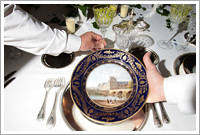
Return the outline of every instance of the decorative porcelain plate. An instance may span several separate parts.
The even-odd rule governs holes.
[[[137,113],[144,105],[147,98],[149,88],[148,87],[145,68],[137,58],[131,54],[127,52],[121,50],[115,49],[105,49],[98,51],[94,52],[88,55],[80,61],[72,73],[71,84],[70,84],[72,100],[82,113],[84,115],[89,119],[97,123],[106,124],[116,123],[121,122],[131,117]]]

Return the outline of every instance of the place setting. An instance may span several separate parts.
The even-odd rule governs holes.
[[[194,130],[196,116],[192,115],[187,116],[180,114],[178,106],[165,102],[150,103],[148,97],[151,92],[147,77],[147,72],[143,59],[144,55],[149,51],[151,54],[150,59],[161,74],[167,70],[171,75],[172,71],[176,75],[191,74],[196,73],[196,13],[192,10],[191,5],[187,7],[187,12],[184,11],[183,4],[146,4],[70,4],[66,4],[61,7],[73,6],[72,8],[78,16],[63,15],[64,19],[62,28],[69,34],[73,34],[79,36],[88,31],[92,31],[102,36],[102,42],[105,40],[107,44],[104,49],[94,51],[62,52],[56,56],[49,54],[44,54],[32,60],[26,67],[26,71],[32,75],[32,78],[36,78],[40,75],[47,79],[43,82],[39,82],[31,89],[36,89],[35,96],[31,97],[33,94],[21,87],[18,91],[23,92],[27,99],[31,98],[27,103],[32,105],[34,117],[30,112],[31,120],[28,116],[24,123],[34,119],[30,126],[22,127],[18,124],[17,120],[9,126],[13,119],[19,114],[21,110],[17,110],[15,105],[16,113],[6,119],[6,130],[14,130],[14,127],[29,131],[36,130],[51,132],[57,131],[66,133],[76,131],[112,131],[112,133],[119,131],[147,131],[167,131]],[[25,79],[20,69],[15,77],[6,78],[4,82],[22,79]],[[18,99],[13,99],[5,100],[8,105],[15,104],[20,105]],[[10,89],[14,83],[10,83],[9,87],[6,87],[6,91],[5,97],[9,97],[12,91]],[[163,8],[170,9],[167,17],[163,14],[168,11]],[[172,37],[172,33],[177,27],[177,33]],[[5,112],[10,111],[13,107],[8,107]],[[191,120],[192,126],[186,126]],[[165,40],[162,39],[163,35],[167,35]],[[36,104],[35,97],[37,98],[37,107],[33,106]],[[18,98],[23,101],[20,93]],[[37,89],[42,83],[42,89]],[[43,127],[38,124],[45,124]],[[92,13],[93,17],[88,17]],[[172,22],[167,22],[168,18]],[[32,72],[32,67],[36,69]],[[27,82],[26,89],[29,85]],[[23,116],[19,116],[19,120]],[[46,103],[51,101],[51,104]],[[84,7],[87,7],[85,11]],[[166,70],[160,70],[165,68]]]
[[[125,51],[111,48],[107,48],[99,51],[94,52],[88,55],[83,59],[79,63],[74,70],[72,74],[71,81],[69,86],[62,94],[61,101],[61,112],[64,120],[69,127],[73,130],[99,130],[106,131],[104,130],[123,131],[123,130],[134,131],[141,130],[145,123],[147,119],[148,113],[148,105],[144,103],[148,94],[148,84],[146,78],[146,72],[143,65],[136,57]],[[116,12],[116,8],[112,6],[106,5],[98,5],[93,7],[95,19],[99,27],[102,34],[103,40],[105,37],[106,28],[109,27],[113,20],[114,16]],[[86,123],[90,124],[89,128],[82,125]],[[105,75],[108,77],[97,77],[100,75]],[[125,78],[125,80],[117,80],[121,78]],[[119,71],[124,73],[118,74]],[[116,71],[111,73],[112,72],[109,70]],[[85,121],[82,124],[81,121]]]
[[[133,22],[134,13],[134,9],[132,9],[130,15],[130,20],[124,21],[123,23],[115,24],[112,28],[115,33],[115,43],[120,49],[108,48],[94,52],[84,57],[76,66],[72,74],[71,80],[67,88],[62,92],[60,109],[63,119],[69,128],[76,131],[91,130],[107,130],[120,131],[124,130],[133,131],[138,131],[142,129],[145,124],[149,114],[149,109],[152,109],[154,124],[157,128],[162,127],[162,122],[168,124],[170,120],[162,102],[159,102],[162,116],[162,121],[160,119],[154,103],[150,104],[145,103],[149,90],[146,75],[145,67],[142,59],[145,53],[151,52],[151,60],[156,66],[159,62],[159,58],[158,54],[148,47],[153,46],[154,41],[150,36],[141,34],[137,35],[140,32],[144,32],[147,28],[148,24],[144,22]],[[116,12],[116,8],[108,5],[98,5],[93,7],[95,20],[100,29],[103,39],[105,40],[106,27],[107,29],[112,22]],[[128,80],[117,80],[125,77]],[[128,48],[128,52],[124,50]],[[84,126],[86,122],[88,126]],[[129,126],[125,125],[129,123]]]
[[[135,57],[129,53],[122,50],[109,48],[98,51],[92,53],[88,55],[83,59],[79,63],[74,70],[74,73],[72,74],[71,81],[62,93],[61,100],[60,109],[63,119],[67,125],[69,127],[73,130],[79,131],[86,130],[111,130],[115,131],[117,130],[121,131],[125,130],[136,131],[141,130],[143,126],[144,126],[148,116],[148,105],[144,103],[148,94],[148,86],[145,74],[145,70],[143,66],[139,60]],[[116,10],[113,6],[105,5],[98,5],[93,7],[95,19],[98,25],[104,39],[105,37],[106,28],[109,27],[113,20]],[[106,69],[114,69],[119,71],[121,70],[125,73],[124,77],[129,79],[125,82],[122,80],[125,83],[118,82],[116,78],[121,78],[121,76],[114,78],[118,74],[114,73],[110,74],[108,77],[98,80],[97,74],[99,74],[99,68]],[[111,81],[115,81],[115,85],[109,88],[104,84],[108,79],[108,83],[114,83]],[[92,126],[92,128],[85,127],[85,122]],[[89,86],[93,84],[92,80],[97,82],[96,86]],[[101,86],[98,86],[103,79],[104,82],[102,82]],[[101,16],[105,16],[105,18],[100,18]],[[106,72],[102,74],[107,74]]]

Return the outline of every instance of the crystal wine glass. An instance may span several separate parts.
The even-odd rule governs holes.
[[[188,46],[190,39],[191,41],[192,36],[196,34],[196,13],[192,13],[190,17],[190,19],[187,29],[189,33],[187,36],[186,42],[188,42],[184,45],[178,45],[176,46],[177,50],[183,53],[191,52],[190,51],[190,49],[186,46]]]
[[[172,38],[171,33],[172,33],[174,28],[179,24],[186,19],[187,15],[192,11],[193,7],[191,5],[187,4],[171,4],[171,10],[170,14],[171,26],[169,35],[167,39],[168,40],[159,40],[158,43],[159,46],[164,49],[172,49],[173,47],[170,42],[171,40],[171,36]]]
[[[101,41],[105,40],[105,34],[107,30],[106,30],[111,24],[116,13],[116,8],[114,6],[105,4],[101,4],[103,5],[95,5],[93,8],[95,19],[95,20],[97,24],[100,27],[100,31],[102,35],[103,40]]]

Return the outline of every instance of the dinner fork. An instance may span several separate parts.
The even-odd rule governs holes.
[[[44,100],[41,108],[37,116],[37,119],[39,122],[44,120],[45,114],[46,103],[47,97],[49,92],[53,86],[54,79],[50,78],[46,80],[44,85],[45,91],[46,91]]]
[[[56,110],[57,96],[62,88],[64,88],[65,84],[65,78],[59,77],[61,78],[57,78],[54,82],[54,87],[59,87],[58,91],[57,89],[55,93],[55,98],[53,106],[49,117],[47,121],[46,126],[50,129],[54,127],[56,122]]]

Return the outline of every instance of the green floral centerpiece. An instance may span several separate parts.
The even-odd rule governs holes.
[[[79,21],[77,22],[80,24],[84,23],[87,19],[88,8],[92,8],[92,6],[87,4],[75,4],[74,6],[78,8]]]
[[[88,4],[73,4],[73,6],[79,9],[86,18],[87,12],[87,10],[90,8],[92,8],[92,5]]]

